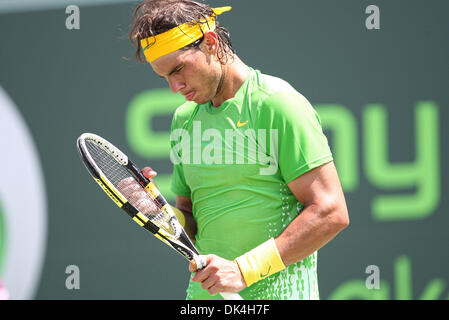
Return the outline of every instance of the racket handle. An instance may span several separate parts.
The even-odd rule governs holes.
[[[193,266],[195,270],[200,270],[204,268],[207,264],[206,259],[204,256],[200,255],[195,255],[193,258]]]
[[[196,255],[193,259],[193,263],[197,270],[203,269],[206,265],[206,259],[204,256],[200,255]],[[244,300],[238,293],[220,292],[221,296],[226,300]]]

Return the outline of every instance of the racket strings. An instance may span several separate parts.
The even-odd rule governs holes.
[[[103,174],[112,184],[126,199],[129,203],[145,216],[153,223],[160,228],[173,235],[177,235],[177,231],[172,222],[172,217],[162,205],[156,199],[152,199],[131,173],[124,167],[108,152],[94,142],[87,140],[86,142],[86,146],[92,158]]]

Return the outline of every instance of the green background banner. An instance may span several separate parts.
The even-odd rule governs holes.
[[[312,103],[319,113],[333,152],[348,204],[352,225],[317,253],[321,299],[449,299],[449,233],[448,166],[448,125],[449,85],[448,1],[442,1],[293,1],[213,1],[209,3],[214,6],[231,5],[234,10],[221,16],[220,21],[229,29],[234,48],[245,63],[263,72],[287,80]],[[79,29],[67,30],[65,6],[38,11],[0,12],[0,85],[17,105],[31,132],[39,153],[47,190],[48,212],[47,249],[35,299],[184,299],[189,274],[183,258],[141,229],[108,200],[89,176],[78,157],[75,146],[76,138],[83,132],[94,132],[113,142],[141,167],[150,165],[158,171],[157,183],[168,198],[174,199],[168,188],[172,166],[169,157],[169,132],[171,117],[176,107],[183,102],[183,96],[170,94],[166,82],[153,73],[150,66],[135,62],[134,50],[127,37],[135,3],[126,1],[120,4],[80,6]],[[70,290],[65,287],[68,265],[78,265],[80,273],[80,290]],[[374,3],[380,10],[379,29],[367,29],[366,21],[371,15],[364,10]],[[378,267],[380,278],[379,288],[367,289],[370,266]]]

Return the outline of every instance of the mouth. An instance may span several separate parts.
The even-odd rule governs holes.
[[[191,91],[186,94],[185,95],[186,100],[188,101],[192,101],[196,93],[195,91]]]

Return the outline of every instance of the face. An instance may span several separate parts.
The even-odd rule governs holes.
[[[185,96],[186,100],[190,101],[194,101],[199,104],[203,104],[213,100],[216,96],[222,79],[222,70],[221,65],[215,57],[215,55],[208,50],[208,44],[204,40],[199,49],[179,50],[159,58],[151,63],[153,70],[160,76],[166,79],[169,85],[171,90],[175,93],[179,92]]]

